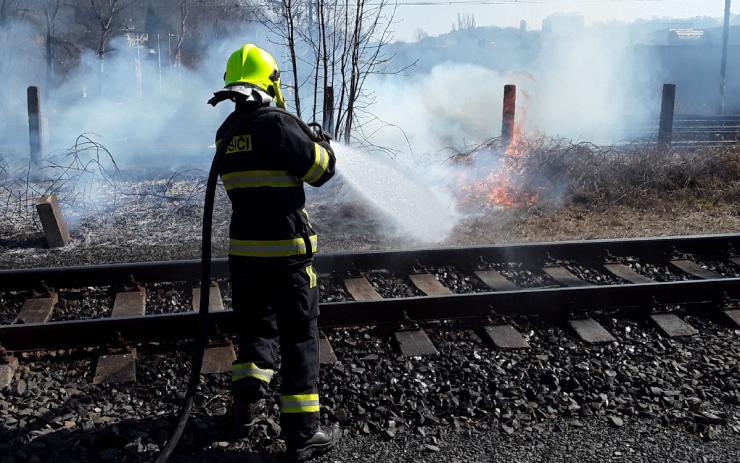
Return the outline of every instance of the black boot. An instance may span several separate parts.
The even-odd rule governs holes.
[[[254,378],[248,377],[239,381],[232,383],[233,393],[232,415],[233,427],[234,430],[243,432],[258,422],[264,407],[264,399],[266,392],[265,383]]]
[[[233,430],[236,435],[240,435],[245,434],[248,429],[259,421],[263,402],[262,400],[255,402],[249,402],[237,399],[233,401],[232,410],[232,416]]]
[[[331,449],[341,437],[341,430],[337,427],[333,427],[321,430],[320,428],[311,436],[307,438],[295,437],[297,438],[286,438],[286,453],[289,459],[296,461],[304,461],[325,453]]]

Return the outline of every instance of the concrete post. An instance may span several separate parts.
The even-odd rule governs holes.
[[[672,141],[672,135],[674,115],[676,88],[676,84],[664,84],[662,94],[661,108],[658,137],[658,144],[662,147],[669,148]]]
[[[504,86],[503,109],[502,122],[501,137],[504,144],[509,145],[513,140],[515,128],[516,96],[516,86],[512,84],[509,84]]]
[[[41,111],[38,87],[30,85],[27,89],[27,103],[28,109],[29,131],[30,157],[32,164],[37,166],[41,163],[43,152],[42,146],[41,119]]]

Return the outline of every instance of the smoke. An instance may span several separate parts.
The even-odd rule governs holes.
[[[561,137],[601,144],[611,144],[630,140],[639,126],[657,125],[660,89],[651,79],[657,71],[655,67],[634,51],[628,35],[611,30],[587,29],[582,36],[549,37],[538,55],[516,65],[496,59],[497,49],[493,45],[480,48],[480,64],[461,62],[455,55],[467,42],[441,49],[430,46],[424,60],[437,62],[429,70],[402,76],[382,76],[368,82],[377,103],[370,109],[380,121],[369,121],[365,132],[374,134],[373,144],[390,146],[410,159],[443,158],[454,152],[464,151],[489,139],[500,136],[503,89],[505,84],[517,84],[517,124],[527,136]]]
[[[375,134],[372,140],[374,144],[393,148],[396,152],[403,153],[400,159],[423,166],[431,162],[440,160],[467,146],[479,143],[498,134],[501,124],[501,102],[506,78],[495,71],[478,65],[447,62],[434,67],[429,74],[405,77],[387,76],[369,82],[377,100],[371,110],[380,120],[367,123],[374,127],[366,130]]]
[[[215,108],[205,104],[214,91],[221,86],[225,57],[241,44],[241,40],[227,40],[211,45],[195,69],[163,63],[146,47],[131,47],[125,37],[115,37],[110,44],[110,51],[102,61],[90,50],[82,52],[78,65],[66,75],[58,86],[49,87],[41,48],[36,42],[36,32],[22,24],[13,24],[0,30],[3,57],[0,74],[3,83],[1,95],[5,113],[0,130],[0,151],[21,164],[27,162],[28,132],[26,109],[26,86],[34,85],[40,86],[45,150],[47,157],[60,153],[71,146],[80,134],[89,134],[109,149],[120,166],[135,173],[152,169],[177,170],[190,166],[207,167],[211,157],[215,130],[231,109],[225,104]]]
[[[585,29],[582,35],[543,35],[541,46],[523,47],[519,56],[474,36],[467,39],[464,30],[445,40],[454,40],[451,46],[440,47],[426,40],[390,66],[403,67],[417,55],[436,64],[428,70],[423,62],[408,75],[371,76],[366,85],[375,103],[366,109],[372,116],[362,126],[373,145],[388,147],[423,165],[478,144],[500,134],[502,93],[504,84],[513,83],[518,85],[518,122],[528,134],[558,136],[601,143],[614,143],[629,137],[631,126],[645,123],[657,112],[659,88],[651,88],[649,77],[656,72],[634,53],[628,34],[619,28]],[[254,28],[207,47],[195,69],[172,66],[148,47],[130,47],[123,36],[115,38],[110,45],[111,51],[102,62],[91,50],[83,52],[78,63],[52,91],[46,83],[46,69],[37,31],[19,22],[1,29],[0,97],[5,113],[0,126],[0,152],[24,158],[28,144],[25,92],[27,85],[41,86],[47,152],[52,153],[67,149],[81,133],[96,134],[124,168],[162,168],[207,167],[215,130],[230,109],[228,102],[214,109],[204,103],[220,85],[226,56],[247,39],[263,37],[265,32]]]
[[[410,45],[390,65],[400,69],[418,57],[423,60],[406,74],[370,75],[365,85],[374,103],[364,107],[359,117],[357,139],[366,146],[382,146],[394,152],[393,161],[368,149],[354,150],[339,146],[339,169],[365,200],[384,212],[393,233],[401,231],[423,241],[442,241],[464,216],[453,197],[461,176],[474,180],[500,171],[501,163],[483,155],[476,164],[460,167],[446,161],[451,155],[468,150],[500,134],[503,87],[509,83],[517,84],[517,123],[528,136],[557,136],[598,143],[613,143],[630,139],[634,126],[649,125],[657,113],[660,88],[655,83],[656,65],[637,54],[625,28],[598,26],[572,34],[542,34],[539,43],[526,34],[519,45],[501,46],[467,31]],[[19,164],[27,163],[28,137],[25,94],[27,85],[41,85],[47,154],[62,153],[84,132],[106,146],[124,172],[145,174],[209,166],[215,130],[231,109],[229,102],[212,109],[206,102],[214,90],[221,86],[224,63],[230,52],[246,41],[265,42],[265,32],[254,28],[208,46],[195,68],[165,64],[147,47],[130,47],[125,38],[117,37],[110,44],[111,51],[102,62],[91,50],[82,53],[78,64],[51,90],[46,83],[45,62],[37,31],[19,22],[0,29],[0,98],[4,113],[0,122],[0,152]],[[301,74],[309,75],[310,62]]]
[[[465,163],[448,162],[453,155],[474,150],[488,140],[501,136],[503,86],[512,82],[517,85],[517,125],[525,137],[558,137],[601,144],[612,144],[631,140],[637,127],[655,125],[661,88],[650,81],[656,69],[636,53],[625,31],[589,29],[581,35],[550,36],[538,55],[516,64],[496,62],[496,47],[479,49],[481,61],[490,65],[461,62],[456,55],[465,43],[445,48],[426,47],[427,58],[437,62],[428,72],[416,72],[405,76],[385,75],[371,79],[368,84],[375,101],[371,115],[362,122],[363,134],[371,134],[368,150],[377,145],[393,149],[396,169],[407,174],[402,181],[399,173],[377,180],[377,184],[360,186],[372,192],[372,200],[378,207],[399,212],[392,222],[406,234],[427,241],[443,241],[463,219],[481,214],[481,206],[486,208],[486,214],[496,214],[495,204],[510,206],[530,204],[537,195],[516,192],[519,172],[511,168],[502,149],[494,145],[485,147]],[[528,179],[526,183],[549,184],[548,192],[554,197],[540,198],[551,204],[561,204],[567,178]],[[407,187],[418,190],[418,194],[408,194]],[[436,227],[429,225],[438,216]],[[340,170],[345,157],[339,159]],[[427,214],[423,220],[418,214]]]

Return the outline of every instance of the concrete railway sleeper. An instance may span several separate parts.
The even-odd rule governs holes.
[[[654,325],[668,337],[700,334],[671,310],[677,305],[696,307],[699,314],[717,316],[733,327],[740,328],[740,260],[734,252],[740,247],[740,234],[668,238],[585,241],[409,251],[322,255],[317,263],[325,290],[320,325],[325,328],[358,325],[389,325],[401,353],[409,356],[428,355],[438,352],[423,329],[426,322],[449,319],[471,319],[481,328],[480,335],[499,349],[527,348],[527,338],[507,322],[514,316],[543,316],[564,325],[583,343],[610,343],[619,338],[600,325],[595,314],[613,311],[620,315],[637,316]],[[101,347],[94,382],[135,381],[136,343],[151,341],[178,341],[196,337],[198,316],[195,311],[172,313],[161,307],[147,315],[147,289],[178,278],[190,282],[180,286],[191,286],[198,267],[193,261],[123,264],[87,268],[8,270],[0,271],[0,289],[34,290],[10,325],[0,325],[0,343],[6,360],[0,371],[0,380],[17,362],[10,357],[13,352],[50,350],[83,347]],[[74,287],[105,284],[118,289],[109,318],[51,321],[55,305],[70,283]],[[233,313],[225,309],[218,285],[212,286],[208,320],[213,339],[206,351],[202,373],[226,372],[235,354],[229,338],[235,327]],[[322,360],[331,364],[337,358],[327,338],[321,340]],[[214,264],[214,277],[225,277],[223,261]],[[197,310],[200,290],[192,290],[192,307]]]

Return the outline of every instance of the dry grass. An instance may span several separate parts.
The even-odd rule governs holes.
[[[457,156],[456,160],[475,162],[482,156],[498,156],[512,173],[512,187],[523,193],[538,192],[539,206],[578,204],[602,208],[618,205],[640,206],[657,198],[677,200],[701,200],[713,203],[740,203],[740,145],[709,146],[693,149],[662,150],[654,146],[642,145],[603,147],[585,143],[573,144],[569,140],[541,138],[533,140],[520,140],[515,147],[516,155],[507,155],[499,140],[492,140],[469,152]]]
[[[62,153],[48,157],[41,166],[34,167],[29,165],[12,169],[0,159],[0,238],[20,238],[39,231],[40,225],[35,209],[38,198],[47,195],[55,195],[64,207],[67,220],[74,224],[85,218],[102,226],[106,223],[114,223],[118,217],[129,212],[133,209],[154,211],[166,226],[172,218],[165,218],[162,213],[190,214],[190,206],[200,203],[205,186],[206,173],[198,169],[176,172],[164,177],[140,181],[124,180],[112,155],[105,147],[84,133],[78,137],[74,145]]]
[[[466,245],[511,242],[736,232],[740,229],[740,146],[710,147],[694,150],[661,151],[648,147],[604,147],[545,139],[523,142],[518,156],[506,156],[496,139],[454,160],[466,164],[459,172],[491,172],[491,167],[508,169],[507,174],[496,178],[509,179],[511,188],[537,193],[538,203],[521,208],[473,207],[444,244]],[[34,181],[0,166],[0,266],[67,265],[72,263],[195,258],[199,253],[201,205],[205,173],[201,171],[181,172],[167,177],[125,180],[101,170],[96,150],[95,162],[84,164],[76,151],[45,171],[54,174]],[[327,197],[313,197],[309,206],[325,252],[367,249],[399,249],[430,244],[411,242],[404,233],[386,225],[378,214],[353,203],[341,208],[326,198],[336,196],[326,191]],[[67,219],[73,223],[73,245],[61,251],[39,250],[38,231],[33,204],[36,197],[46,192],[57,193],[66,209]],[[230,205],[222,188],[218,192],[214,231],[215,256],[225,255]]]
[[[592,239],[615,239],[651,236],[668,236],[722,233],[736,233],[740,228],[740,216],[731,204],[722,203],[711,205],[701,201],[652,199],[648,206],[617,205],[600,210],[589,206],[571,205],[555,209],[533,208],[526,210],[509,210],[486,214],[464,220],[447,240],[445,244],[460,245],[475,245],[495,243],[511,243],[533,241],[550,241]]]
[[[73,208],[84,210],[95,204],[94,198],[99,197],[101,188],[113,193],[115,203],[116,184],[120,177],[117,165],[110,152],[102,145],[96,142],[84,133],[78,137],[74,145],[63,153],[50,157],[40,166],[27,165],[13,170],[7,165],[0,169],[0,217],[3,221],[4,228],[8,226],[16,226],[27,227],[29,223],[36,223],[35,204],[40,197],[54,194]]]

